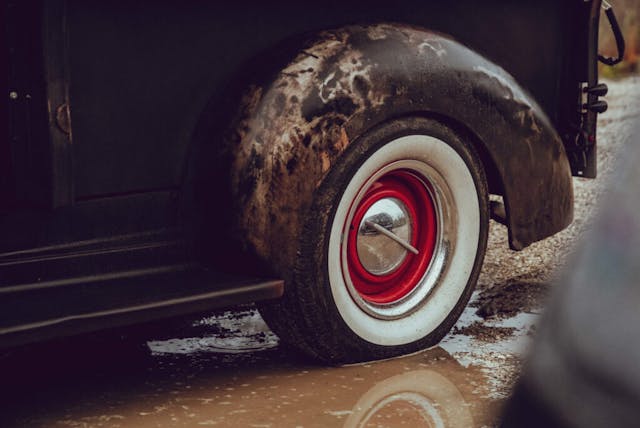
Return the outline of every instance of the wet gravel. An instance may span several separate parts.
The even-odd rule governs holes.
[[[615,169],[616,160],[623,155],[625,146],[635,143],[633,133],[640,116],[640,77],[635,76],[617,81],[606,81],[610,89],[607,100],[611,109],[600,116],[598,126],[598,178],[594,180],[574,178],[574,221],[568,228],[552,237],[537,243],[520,252],[511,251],[508,247],[506,227],[491,222],[487,253],[476,291],[468,307],[452,332],[442,343],[443,348],[464,364],[482,367],[493,387],[493,395],[498,398],[506,398],[518,374],[529,344],[535,335],[535,327],[555,278],[560,272],[584,234],[588,230],[601,209],[607,209],[599,204],[600,197],[606,192],[610,176]]]
[[[605,81],[611,90],[606,98],[610,107],[608,111],[600,116],[598,127],[598,178],[594,180],[574,178],[574,221],[567,229],[548,239],[534,244],[521,252],[512,252],[508,247],[506,228],[493,222],[490,230],[489,247],[478,285],[479,290],[497,290],[507,286],[519,278],[526,281],[549,282],[558,268],[563,266],[574,245],[578,242],[584,231],[588,229],[600,207],[598,203],[601,195],[606,191],[608,180],[615,167],[615,161],[624,151],[625,146],[633,143],[632,134],[640,116],[640,78],[636,76],[617,81]]]

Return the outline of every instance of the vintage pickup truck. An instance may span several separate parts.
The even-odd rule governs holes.
[[[598,83],[598,35],[602,4],[600,0],[360,2],[356,1],[152,1],[10,0],[5,3],[3,50],[7,62],[2,110],[4,138],[0,142],[0,346],[15,346],[53,337],[195,313],[244,302],[257,302],[264,318],[282,340],[323,361],[338,363],[390,357],[435,345],[452,327],[472,294],[483,261],[490,217],[506,225],[512,250],[520,250],[565,228],[572,220],[572,176],[596,177],[596,114],[606,111],[606,86]],[[605,4],[612,29],[618,30],[611,9]]]

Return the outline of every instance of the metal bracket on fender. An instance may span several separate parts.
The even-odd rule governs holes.
[[[232,153],[231,182],[237,225],[243,240],[256,253],[277,263],[283,253],[296,250],[295,245],[282,240],[302,229],[305,216],[317,187],[331,168],[339,167],[341,153],[364,132],[380,123],[400,116],[427,115],[440,119],[472,138],[491,159],[503,188],[510,242],[512,249],[520,249],[561,230],[571,222],[573,213],[571,172],[562,142],[541,108],[503,69],[450,38],[418,28],[395,24],[382,24],[371,26],[352,26],[320,33],[304,43],[286,66],[277,68],[274,80],[249,84],[225,147]],[[271,227],[274,216],[286,220],[277,222],[288,226],[286,231]]]

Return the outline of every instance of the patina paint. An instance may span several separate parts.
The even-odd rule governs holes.
[[[521,249],[562,229],[571,222],[573,196],[570,169],[561,140],[542,110],[506,71],[450,38],[418,28],[399,24],[382,24],[371,26],[352,26],[320,33],[305,44],[285,68],[269,83],[248,85],[226,146],[232,154],[231,185],[235,206],[235,231],[246,248],[277,266],[298,250],[290,241],[299,236],[316,190],[330,168],[340,168],[340,155],[352,145],[363,132],[392,118],[414,115],[435,117],[472,139],[480,151],[489,154],[491,161],[484,162],[488,175],[496,174],[504,191],[511,248]]]

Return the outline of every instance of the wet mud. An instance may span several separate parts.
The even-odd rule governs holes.
[[[502,284],[483,290],[477,300],[471,305],[478,308],[476,314],[485,319],[493,317],[504,318],[509,318],[514,316],[523,311],[534,311],[544,306],[550,287],[549,283],[539,279],[544,276],[539,273],[528,274],[509,279]]]
[[[513,335],[516,330],[516,327],[508,327],[488,326],[478,321],[477,321],[469,325],[461,328],[457,327],[451,332],[455,335],[463,335],[472,336],[487,341],[498,341]]]

